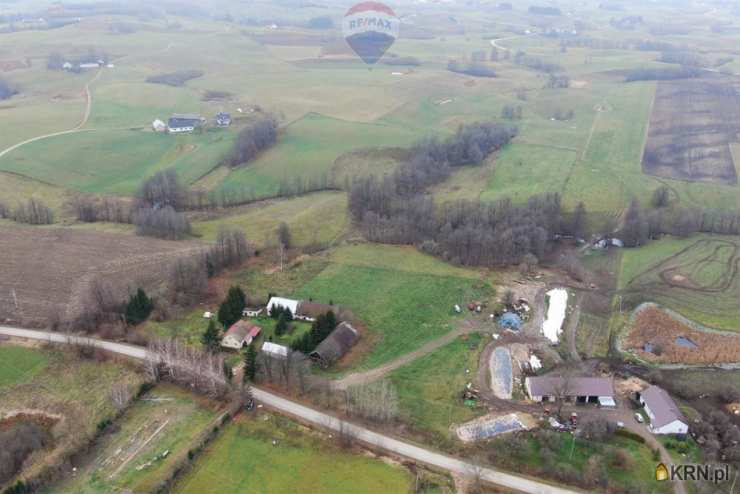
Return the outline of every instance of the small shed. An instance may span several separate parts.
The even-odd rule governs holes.
[[[161,120],[157,119],[153,121],[152,125],[152,129],[156,132],[166,132],[168,127],[166,123]]]
[[[243,316],[248,317],[257,317],[261,315],[264,309],[261,307],[248,307],[243,310]]]
[[[522,321],[521,317],[517,314],[513,312],[506,312],[497,320],[497,324],[502,328],[509,329],[515,331],[521,330],[522,325]]]
[[[230,126],[232,122],[231,115],[228,113],[222,112],[220,112],[216,115],[215,122],[218,127],[228,127]]]
[[[359,339],[359,332],[347,322],[341,322],[325,340],[321,342],[313,352],[309,355],[310,359],[325,368],[330,366],[349,352],[350,349],[356,344]]]

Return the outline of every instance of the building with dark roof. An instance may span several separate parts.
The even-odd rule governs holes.
[[[199,127],[204,123],[205,119],[197,114],[174,114],[168,121],[168,132],[173,133],[182,133],[193,132],[195,128]]]
[[[651,386],[640,393],[639,402],[644,405],[645,411],[650,419],[649,429],[655,434],[686,434],[689,428],[687,420],[682,413],[675,402],[665,390],[656,386]]]
[[[223,112],[219,112],[216,116],[215,118],[215,122],[218,127],[228,127],[231,125],[232,121],[231,115],[228,113]]]
[[[325,368],[330,366],[349,352],[359,339],[359,332],[347,322],[341,322],[328,337],[321,342],[313,352],[308,356],[315,362]]]
[[[603,406],[615,407],[614,396],[614,390],[612,380],[607,378],[587,377],[578,377],[542,376],[540,377],[526,377],[525,382],[525,387],[530,398],[535,401],[544,402],[555,401],[562,398],[580,403],[598,403]]]

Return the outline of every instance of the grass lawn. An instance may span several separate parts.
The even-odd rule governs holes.
[[[535,432],[524,438],[520,437],[512,448],[511,438],[504,437],[492,441],[491,447],[499,451],[503,461],[508,465],[517,465],[523,473],[540,472],[541,475],[550,476],[555,472],[570,475],[574,478],[582,478],[590,459],[595,457],[600,459],[609,482],[621,491],[629,491],[633,489],[642,489],[648,492],[669,494],[674,491],[669,483],[661,483],[655,480],[655,462],[652,450],[644,444],[631,439],[615,435],[606,442],[591,441],[568,434],[550,434],[547,448]],[[615,459],[618,450],[623,450],[631,459],[631,463],[626,467],[619,467]]]
[[[235,134],[228,131],[210,131],[199,134],[173,136],[138,130],[96,130],[54,137],[31,143],[5,156],[0,159],[0,170],[16,173],[64,187],[85,192],[123,194],[132,194],[144,178],[164,168],[175,168],[184,183],[194,182],[214,167],[219,159],[230,147]]]
[[[483,338],[479,333],[465,337],[461,337],[444,347],[391,373],[389,378],[395,386],[399,396],[401,413],[404,419],[415,428],[425,432],[429,432],[446,439],[452,435],[450,425],[468,421],[486,412],[482,409],[472,409],[463,405],[461,398],[462,391],[467,383],[471,381],[477,369],[480,353],[485,346]]]
[[[249,300],[261,305],[267,305],[269,293],[278,294],[291,294],[315,277],[329,265],[328,260],[321,258],[311,258],[290,265],[281,271],[271,264],[260,259],[256,262],[252,262],[246,267],[232,275],[232,283],[240,284],[244,290]]]
[[[30,380],[45,369],[49,362],[47,356],[41,351],[23,347],[2,345],[0,348],[0,388],[3,388],[22,383]]]
[[[256,197],[275,194],[281,181],[292,182],[295,178],[306,179],[328,175],[333,170],[335,161],[345,153],[365,148],[391,147],[396,146],[408,147],[422,135],[407,128],[393,125],[360,123],[340,120],[317,114],[308,114],[303,118],[287,126],[280,136],[277,145],[263,154],[254,162],[236,169],[224,178],[219,187],[227,190],[233,187],[250,188]]]
[[[338,250],[338,262],[334,262],[292,295],[305,299],[312,298],[316,301],[326,303],[332,302],[348,308],[367,325],[373,338],[377,338],[376,344],[362,367],[372,368],[415,349],[427,342],[452,330],[461,319],[453,310],[454,304],[465,304],[471,300],[486,299],[492,296],[494,292],[490,284],[474,277],[474,271],[464,270],[466,276],[455,275],[456,269],[432,258],[407,249],[382,246],[360,246],[357,254],[352,250]],[[375,249],[375,261],[372,256],[372,250],[367,249]]]
[[[104,437],[96,448],[94,460],[79,469],[73,478],[55,488],[53,492],[83,494],[116,493],[129,488],[132,492],[153,492],[164,481],[171,476],[176,465],[187,457],[188,452],[215,422],[219,414],[215,408],[204,400],[174,386],[163,384],[156,387],[130,408],[117,423],[118,430]]]
[[[412,485],[411,474],[400,467],[389,465],[379,460],[341,450],[337,446],[320,435],[279,416],[260,414],[250,419],[246,417],[238,419],[224,429],[220,437],[215,440],[195,463],[194,467],[175,487],[174,492],[181,494],[200,494],[206,492],[272,494],[314,493],[321,494],[368,493],[408,493]]]
[[[193,223],[193,232],[207,241],[214,241],[220,228],[225,227],[241,228],[245,232],[250,242],[259,247],[263,247],[276,244],[276,230],[281,221],[288,224],[294,246],[300,247],[312,244],[328,244],[337,238],[347,226],[348,222],[346,202],[346,194],[338,192],[323,192],[290,199],[271,200],[241,208],[234,214],[208,221],[197,221]]]
[[[626,291],[637,300],[653,301],[666,306],[701,324],[719,329],[740,330],[740,277],[735,274],[730,264],[740,262],[734,249],[740,249],[740,244],[735,237],[695,235],[685,239],[666,237],[636,249],[625,249],[619,283],[620,288]],[[684,280],[688,285],[676,284],[675,280]],[[669,284],[664,277],[674,281]]]

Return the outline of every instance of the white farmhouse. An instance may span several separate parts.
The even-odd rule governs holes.
[[[640,394],[640,403],[644,405],[644,408],[650,419],[649,429],[655,434],[684,434],[688,433],[688,421],[683,415],[674,401],[666,391],[659,387],[655,386],[650,386]]]
[[[273,308],[277,307],[281,307],[284,309],[289,309],[293,315],[297,314],[300,301],[286,298],[278,297],[272,297],[269,301],[267,307],[266,306],[268,316],[272,312]]]

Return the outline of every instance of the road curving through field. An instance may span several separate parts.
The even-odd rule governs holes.
[[[462,476],[470,477],[475,476],[486,482],[513,490],[533,494],[570,494],[578,491],[549,484],[541,481],[503,472],[495,469],[477,465],[386,435],[378,433],[335,417],[329,414],[306,406],[257,387],[253,387],[252,391],[255,398],[269,407],[320,427],[349,434],[359,441],[375,448]],[[13,327],[0,326],[0,335],[65,344],[84,343],[117,354],[140,360],[148,359],[149,352],[146,348],[92,338]]]

